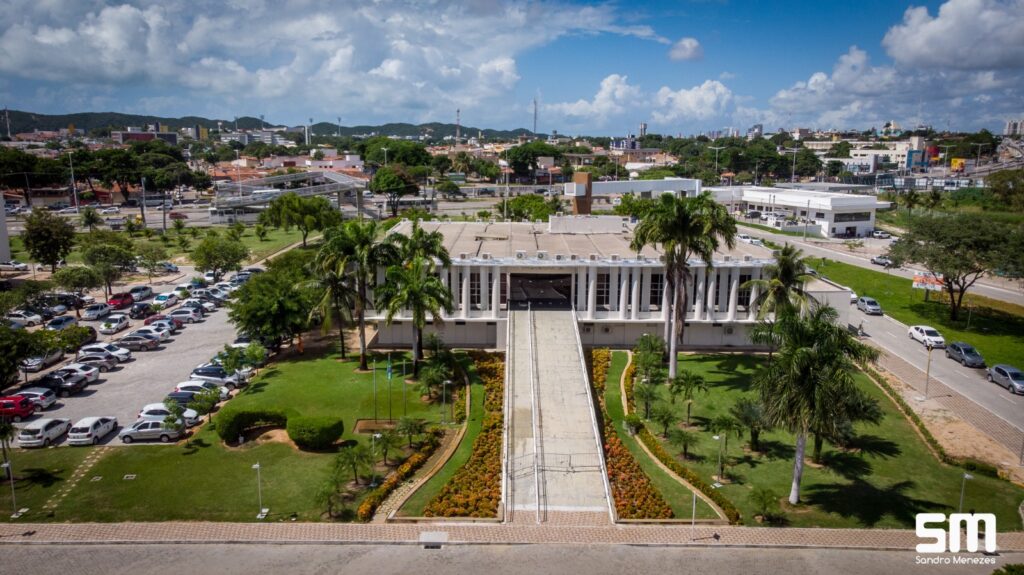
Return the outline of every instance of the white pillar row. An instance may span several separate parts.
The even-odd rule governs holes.
[[[758,310],[757,308],[756,301],[759,296],[759,289],[756,285],[751,288],[750,301],[748,308],[748,319],[752,320],[756,319]],[[752,279],[760,279],[761,275],[761,268],[756,266],[753,270],[751,275]]]
[[[738,302],[740,271],[740,267],[733,267],[730,271],[730,285],[727,321],[734,322],[736,318]]]
[[[693,319],[696,321],[701,321],[704,315],[704,299],[706,275],[706,268],[702,266],[703,267],[698,268],[696,282],[696,295],[694,301]]]
[[[463,318],[469,317],[470,299],[470,278],[471,266],[463,266],[462,269],[461,287],[460,294],[462,303],[461,316]]]
[[[595,316],[596,304],[597,276],[598,271],[597,266],[592,265],[588,269],[587,311],[587,317],[593,320]]]
[[[491,318],[498,318],[500,309],[500,291],[502,276],[499,266],[494,266],[491,275],[492,284],[491,293]]]
[[[712,269],[708,271],[708,288],[706,306],[708,315],[707,319],[713,322],[715,319],[714,302],[715,304],[715,295],[717,288],[717,283],[718,269]]]
[[[488,266],[480,266],[479,270],[480,278],[480,289],[481,293],[480,298],[480,305],[482,311],[489,309],[490,301],[489,293],[490,281],[490,274],[491,268]]]
[[[629,272],[630,267],[622,267],[619,279],[620,286],[618,296],[619,294],[618,312],[619,310],[619,319],[626,319],[627,315],[628,305],[629,281],[630,281]]]
[[[641,311],[649,311],[651,302],[650,299],[651,273],[651,267],[644,267],[641,272],[642,284],[643,288],[641,292]]]
[[[631,319],[635,320],[639,319],[640,304],[641,282],[642,275],[641,268],[638,266],[632,268],[633,281],[631,299]]]
[[[619,289],[618,281],[619,282],[620,269],[618,266],[614,266],[609,269],[609,310],[613,311],[617,310]]]

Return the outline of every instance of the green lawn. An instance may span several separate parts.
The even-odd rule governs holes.
[[[863,389],[881,403],[885,418],[879,426],[857,426],[859,435],[850,451],[836,449],[826,443],[823,466],[807,465],[802,483],[802,506],[783,508],[789,524],[794,526],[907,528],[915,526],[915,514],[921,512],[956,512],[963,470],[938,462],[905,418],[875,384],[862,374],[858,379]],[[680,355],[680,368],[704,375],[710,392],[698,396],[693,406],[693,427],[700,437],[699,443],[690,450],[692,459],[687,465],[710,482],[717,471],[719,444],[705,428],[706,423],[719,415],[726,415],[737,399],[752,392],[751,377],[759,364],[767,359],[762,356],[713,354],[709,355]],[[770,431],[761,434],[762,453],[751,452],[747,445],[748,437],[730,436],[725,454],[726,474],[733,481],[720,489],[740,509],[745,523],[754,525],[755,508],[749,496],[755,487],[771,489],[782,502],[788,496],[793,466],[794,436],[784,431]],[[1024,489],[1007,482],[975,474],[966,491],[964,510],[996,513],[999,530],[1018,530],[1022,527],[1016,508],[1024,497]],[[681,419],[685,414],[685,404],[678,400],[675,407]],[[659,389],[667,404],[668,392],[663,387]],[[808,440],[808,459],[812,443]],[[653,425],[651,432],[661,433]]]
[[[84,458],[91,452],[90,448],[54,448],[27,450],[17,449],[11,450],[11,461],[14,469],[15,483],[15,496],[18,509],[29,508],[29,512],[18,521],[27,522],[44,520],[47,513],[43,507],[60,489],[64,487]],[[9,517],[13,511],[10,484],[0,469],[0,521],[12,521]]]
[[[674,517],[678,519],[691,519],[693,508],[693,498],[692,491],[674,479],[653,461],[640,446],[638,441],[634,436],[629,434],[625,425],[620,380],[628,361],[628,354],[621,351],[612,352],[612,361],[608,372],[605,393],[606,409],[620,439],[672,509]],[[704,501],[698,497],[696,517],[700,519],[711,519],[718,518],[717,513]]]
[[[784,235],[798,237],[803,237],[805,234],[801,231],[797,232],[793,231],[785,231],[769,226],[754,223],[750,223],[740,220],[735,221],[739,225],[774,233]],[[807,235],[809,237],[820,237],[820,234],[816,234],[811,228],[814,227],[809,225],[809,229]]]
[[[926,303],[924,290],[914,290],[910,279],[830,260],[811,259],[811,263],[820,274],[842,285],[849,286],[859,295],[874,297],[889,316],[907,325],[928,324],[939,330],[947,342],[964,341],[975,346],[986,359],[988,364],[1005,363],[1019,366],[1024,365],[1024,308],[993,301],[970,293],[965,298],[965,304],[971,303],[970,314],[965,306],[958,321],[950,321],[948,304],[935,300],[935,293]]]
[[[460,361],[470,378],[470,410],[468,414],[466,423],[467,427],[462,439],[452,456],[438,472],[420,487],[405,503],[399,511],[399,515],[408,516],[422,516],[426,506],[442,489],[468,460],[472,452],[473,444],[480,432],[484,413],[484,386],[477,373],[473,363],[467,356],[461,356]]]

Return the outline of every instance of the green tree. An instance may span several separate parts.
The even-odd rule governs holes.
[[[83,261],[93,269],[100,277],[105,288],[105,292],[108,296],[113,293],[113,284],[122,277],[126,269],[131,268],[135,262],[135,257],[129,246],[115,243],[94,243],[84,248],[82,253]]]
[[[836,158],[849,158],[852,147],[852,143],[845,141],[839,141],[831,146],[826,155],[827,157]]]
[[[130,238],[134,238],[135,234],[139,232],[141,225],[132,218],[126,218],[122,227],[123,227],[124,231],[128,234]]]
[[[749,431],[750,439],[750,448],[754,451],[759,451],[759,441],[760,433],[768,428],[768,422],[765,416],[764,410],[761,404],[757,399],[750,397],[741,397],[730,409],[729,413],[737,422]]]
[[[39,334],[44,333],[39,331],[31,332],[24,330],[13,330],[6,326],[0,326],[0,385],[10,385],[17,379],[20,362],[24,359],[44,351],[46,347]]]
[[[81,266],[67,266],[56,271],[52,277],[52,281],[60,287],[68,291],[76,293],[80,293],[103,285],[103,278],[92,268]],[[76,306],[76,316],[80,314],[80,306]]]
[[[393,450],[402,448],[402,436],[395,430],[386,430],[381,433],[381,437],[375,440],[376,445],[381,451],[383,459],[385,465],[388,465],[388,453]]]
[[[261,224],[256,224],[254,227],[254,234],[261,242],[266,241],[267,237],[267,230],[265,226]]]
[[[451,258],[444,244],[444,236],[438,230],[428,232],[422,228],[419,221],[413,220],[412,229],[408,236],[397,234],[392,235],[393,241],[398,245],[400,261],[406,262],[418,258],[425,258],[429,260],[438,260],[442,267],[447,267],[451,265]]]
[[[694,432],[677,428],[668,431],[667,439],[670,444],[681,450],[682,454],[684,460],[689,459],[689,449],[699,443],[699,436]]]
[[[179,248],[184,252],[188,252],[191,244],[191,241],[189,237],[184,235],[179,235],[177,238],[177,243]]]
[[[379,306],[386,311],[385,321],[389,325],[398,314],[408,313],[414,332],[413,353],[413,373],[415,378],[419,372],[419,363],[422,358],[422,334],[428,314],[436,327],[443,323],[442,311],[449,314],[453,313],[452,294],[435,272],[433,263],[422,258],[418,258],[399,266],[392,266],[386,271],[386,283],[379,287],[378,300],[383,304]]]
[[[288,230],[293,227],[299,230],[302,235],[302,245],[306,248],[308,235],[314,230],[323,230],[336,224],[341,221],[341,214],[337,209],[333,208],[328,200],[321,196],[299,196],[293,192],[289,192],[272,200],[267,209],[262,212],[259,217],[259,223]]]
[[[555,212],[542,195],[527,194],[501,200],[495,207],[495,211],[507,220],[525,220],[534,221],[539,220],[546,221]]]
[[[167,260],[168,256],[167,250],[161,245],[150,243],[142,243],[136,247],[139,263],[147,272],[149,280],[151,283],[154,275],[160,267],[159,264]]]
[[[787,242],[778,252],[773,263],[764,267],[762,271],[763,278],[746,281],[740,288],[756,291],[755,304],[758,308],[757,318],[763,319],[773,312],[776,316],[807,310],[818,302],[806,291],[805,286],[814,277],[807,273],[808,259],[803,256],[802,250]]]
[[[172,227],[176,234],[179,236],[183,234],[186,228],[186,222],[180,219],[172,220]]]
[[[434,190],[445,198],[451,198],[460,194],[460,189],[458,185],[450,180],[445,179],[437,183]]]
[[[23,245],[33,259],[50,267],[52,272],[56,271],[58,262],[65,259],[72,249],[75,239],[74,227],[71,223],[47,210],[35,210],[26,218],[22,237]]]
[[[188,405],[189,408],[194,410],[201,416],[206,414],[208,423],[211,420],[213,411],[215,410],[220,401],[220,391],[217,389],[205,389],[194,396],[193,400]]]
[[[800,502],[800,485],[803,473],[807,435],[814,430],[823,430],[847,420],[846,414],[838,412],[836,398],[852,397],[861,392],[856,385],[857,362],[873,360],[877,355],[877,351],[857,341],[844,326],[837,325],[837,311],[828,306],[821,306],[803,315],[784,316],[777,321],[782,344],[775,360],[755,374],[754,383],[767,420],[773,427],[781,427],[796,436],[795,460],[789,502],[794,505]]]
[[[184,421],[184,414],[185,408],[175,401],[169,400],[165,400],[164,405],[168,412],[168,414],[163,421],[162,428],[169,430],[173,430],[179,433],[184,433],[186,429],[186,425]]]
[[[690,423],[692,405],[694,404],[698,393],[708,393],[708,388],[704,377],[689,370],[684,370],[675,377],[670,380],[670,392],[673,396],[681,395],[687,406],[685,423],[688,427]]]
[[[409,417],[403,417],[398,420],[395,429],[396,432],[407,437],[408,441],[408,447],[412,448],[413,438],[416,436],[424,433],[427,424],[421,420]]]
[[[679,422],[679,418],[671,407],[662,403],[658,403],[652,410],[650,419],[662,427],[662,436],[667,437],[671,426]]]
[[[226,271],[239,269],[241,265],[249,255],[248,249],[242,242],[230,238],[212,237],[206,237],[191,251],[190,258],[198,269],[212,272],[217,276]]]
[[[312,279],[307,284],[317,295],[316,303],[310,311],[311,319],[319,319],[322,333],[327,334],[336,324],[338,331],[340,353],[343,360],[346,358],[345,328],[352,320],[352,313],[358,293],[354,280],[349,272],[348,258],[335,258],[332,253],[321,250],[311,266]]]
[[[308,323],[309,311],[313,305],[313,298],[309,289],[303,289],[300,283],[293,277],[287,274],[268,271],[252,278],[236,291],[237,296],[230,306],[229,317],[239,329],[259,341],[279,346],[282,339],[289,339],[305,330]]]
[[[89,207],[85,207],[80,210],[80,214],[79,216],[81,225],[86,228],[91,232],[97,227],[104,224],[104,221],[95,208]]]
[[[373,456],[366,445],[362,444],[358,444],[340,450],[336,457],[335,462],[336,467],[351,470],[353,479],[356,484],[359,484],[359,475],[360,471],[365,469],[373,464]]]
[[[635,401],[639,402],[644,406],[644,419],[650,419],[651,415],[651,409],[653,402],[659,398],[656,386],[650,383],[641,382],[634,385],[634,395]]]
[[[901,202],[907,210],[909,215],[913,213],[913,209],[921,204],[922,200],[920,193],[913,189],[908,189],[901,197]]]
[[[388,204],[392,217],[397,217],[400,198],[407,195],[414,195],[419,191],[419,187],[414,181],[411,176],[398,166],[380,168],[374,175],[370,183],[370,190],[376,194],[382,194],[386,196]]]

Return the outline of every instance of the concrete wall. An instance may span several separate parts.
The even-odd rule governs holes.
[[[505,320],[490,322],[465,322],[447,321],[442,325],[436,326],[428,324],[424,331],[424,337],[430,333],[435,333],[447,344],[452,347],[481,348],[487,349],[499,347],[498,342],[498,327],[501,326],[501,347],[505,342]],[[413,340],[413,331],[412,324],[408,322],[395,322],[389,326],[379,325],[376,345],[386,347],[410,347]]]

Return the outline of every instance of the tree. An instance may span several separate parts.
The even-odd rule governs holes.
[[[909,214],[913,214],[913,209],[921,204],[921,196],[915,189],[908,189],[902,196],[902,202]]]
[[[638,252],[648,245],[659,244],[666,258],[666,277],[669,282],[673,326],[667,330],[669,345],[669,379],[675,377],[677,368],[677,346],[683,335],[685,312],[688,307],[689,282],[692,276],[689,265],[689,259],[694,256],[702,260],[710,271],[713,264],[713,254],[722,243],[731,248],[735,245],[736,225],[725,206],[716,203],[708,192],[693,198],[678,198],[670,193],[660,196],[656,205],[648,212],[635,229],[631,247]]]
[[[434,271],[434,264],[423,258],[417,258],[400,266],[393,266],[387,269],[385,285],[379,287],[378,306],[386,311],[385,322],[390,324],[397,315],[407,311],[414,331],[413,354],[413,376],[418,376],[419,362],[422,358],[422,334],[428,314],[436,327],[443,322],[442,311],[449,314],[453,313],[452,293]]]
[[[288,230],[294,227],[298,229],[302,235],[302,246],[306,247],[309,233],[315,230],[322,230],[341,222],[341,214],[337,209],[333,208],[328,200],[321,196],[299,196],[293,192],[288,192],[272,200],[267,209],[259,215],[259,223]]]
[[[852,145],[849,141],[841,141],[832,145],[825,156],[832,158],[849,158]]]
[[[1011,243],[1011,227],[997,224],[985,216],[968,213],[958,213],[950,215],[936,215],[920,216],[911,220],[904,234],[891,245],[889,254],[897,265],[907,262],[920,264],[933,274],[942,274],[943,288],[949,296],[950,320],[958,319],[964,295],[979,279],[1002,263],[1005,257],[1005,247]]]
[[[359,471],[373,464],[373,457],[366,445],[360,444],[356,445],[340,450],[336,457],[335,462],[336,468],[342,468],[351,470],[354,483],[359,484]]]
[[[12,383],[17,379],[20,362],[26,358],[46,350],[45,345],[39,334],[45,333],[41,331],[31,332],[24,330],[13,330],[6,326],[0,326],[0,386],[6,386]]]
[[[439,182],[435,185],[435,191],[440,194],[445,198],[450,198],[460,194],[460,189],[458,185],[450,180],[446,179]]]
[[[320,320],[322,333],[326,334],[333,326],[337,324],[341,358],[346,359],[346,349],[344,329],[352,320],[352,312],[358,294],[354,279],[349,273],[350,266],[346,257],[336,258],[329,252],[319,251],[310,271],[314,277],[307,283],[319,296],[310,312],[312,321],[313,315]]]
[[[149,280],[151,283],[154,275],[160,267],[160,263],[166,261],[168,254],[166,249],[158,244],[148,243],[142,243],[136,247],[139,263],[147,272]]]
[[[542,196],[535,194],[527,194],[501,200],[495,207],[495,212],[507,220],[525,220],[534,221],[539,220],[546,221],[554,212],[552,206],[548,204]]]
[[[214,237],[206,237],[191,251],[190,258],[198,269],[213,272],[217,278],[222,272],[230,270],[238,270],[249,254],[248,248],[239,241],[228,238]]]
[[[189,249],[191,244],[191,240],[187,236],[183,235],[179,235],[177,238],[177,243],[179,247],[183,252],[187,252]],[[192,228],[193,230],[196,228]]]
[[[837,324],[838,313],[830,306],[821,306],[803,315],[784,316],[777,321],[781,344],[775,361],[759,370],[754,377],[754,383],[767,420],[772,426],[784,428],[796,436],[795,460],[789,502],[795,505],[800,501],[800,485],[803,473],[807,435],[813,431],[826,429],[839,423],[847,415],[836,411],[836,399],[861,393],[856,384],[857,362],[874,360],[878,352],[856,340],[845,327]]]
[[[675,428],[668,431],[667,439],[670,444],[681,450],[684,460],[689,458],[689,448],[695,445],[699,442],[699,438],[697,434],[691,431]]]
[[[724,477],[724,467],[726,463],[728,451],[728,440],[731,435],[742,436],[742,427],[736,420],[726,415],[722,415],[715,418],[710,422],[709,427],[715,434],[717,434],[722,442],[722,453],[726,454],[721,460],[719,472],[719,478]]]
[[[707,393],[708,389],[706,382],[703,376],[687,370],[684,370],[670,381],[670,392],[675,396],[680,394],[687,404],[685,424],[690,426],[691,409],[698,393]],[[673,389],[679,390],[673,392]]]
[[[68,291],[76,293],[80,293],[103,285],[103,278],[92,268],[81,266],[67,266],[56,271],[52,277],[52,281],[60,287]],[[76,315],[79,315],[80,305],[76,307]]]
[[[213,412],[220,401],[220,391],[215,388],[210,389],[206,389],[196,394],[188,405],[189,408],[194,410],[201,416],[206,415],[209,423]]]
[[[771,313],[778,315],[803,311],[816,304],[816,300],[803,288],[813,277],[806,271],[809,267],[807,258],[803,257],[802,250],[787,242],[775,257],[775,262],[764,267],[762,273],[764,277],[747,281],[740,288],[756,290],[755,304],[758,308],[758,318],[763,319]]]
[[[238,297],[230,305],[229,316],[239,329],[259,341],[279,346],[282,339],[289,339],[305,330],[308,323],[309,311],[313,305],[312,296],[308,289],[303,289],[300,283],[293,277],[287,274],[268,271],[254,277],[248,281],[236,292]]]
[[[164,401],[164,405],[168,412],[168,414],[163,421],[162,428],[169,430],[173,430],[179,433],[184,433],[186,429],[184,418],[184,414],[185,408],[177,402],[168,399]]]
[[[130,238],[134,238],[134,235],[139,232],[140,228],[140,224],[130,217],[124,220],[123,228]]]
[[[98,226],[103,225],[104,221],[97,211],[97,210],[91,207],[81,208],[80,215],[80,222],[82,226],[87,228],[91,232]]]
[[[51,267],[51,272],[55,272],[58,262],[64,260],[71,251],[75,240],[75,233],[73,225],[69,222],[47,210],[32,210],[32,212],[25,221],[22,239],[25,248],[34,260]]]
[[[417,219],[412,222],[412,229],[408,236],[397,234],[393,234],[393,241],[398,245],[400,261],[407,262],[417,258],[425,258],[429,260],[437,260],[442,267],[447,267],[451,265],[451,258],[444,244],[444,236],[438,231],[427,232],[422,227]]]
[[[397,217],[400,198],[407,195],[414,195],[419,191],[419,187],[414,181],[411,176],[398,166],[382,167],[375,173],[370,183],[370,190],[376,194],[386,195],[388,204],[392,217]]]
[[[634,385],[634,396],[635,400],[643,405],[645,419],[650,419],[651,413],[651,409],[653,402],[659,398],[656,386],[649,383],[640,382]]]
[[[381,451],[383,459],[385,465],[388,465],[388,453],[393,449],[399,449],[402,445],[402,436],[395,430],[386,430],[381,433],[380,438],[376,439],[376,444]]]
[[[664,404],[660,403],[655,405],[651,413],[651,419],[662,427],[662,436],[667,437],[671,426],[677,423],[679,419],[672,408]]]
[[[261,224],[256,224],[254,227],[254,234],[261,242],[266,241],[267,237],[267,230],[265,226]]]
[[[748,429],[750,436],[750,448],[754,451],[759,451],[759,439],[760,433],[768,427],[763,407],[757,399],[750,397],[741,397],[730,409],[729,413],[739,424]]]
[[[121,278],[126,269],[130,269],[135,263],[134,255],[129,246],[116,243],[95,243],[86,247],[82,253],[83,261],[93,269],[99,276],[104,285],[106,294],[109,295],[113,293],[112,284]]]
[[[172,220],[172,227],[176,234],[179,236],[184,233],[186,228],[186,224],[184,220],[178,219],[174,219],[176,220]]]
[[[396,424],[395,431],[400,434],[405,435],[408,439],[408,446],[412,448],[413,437],[424,433],[427,424],[421,420],[409,417],[401,417]]]

